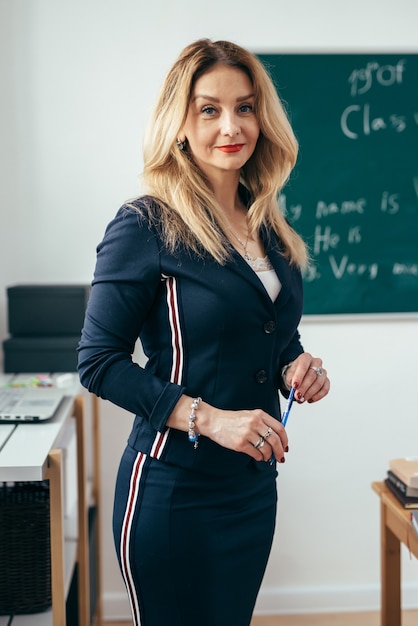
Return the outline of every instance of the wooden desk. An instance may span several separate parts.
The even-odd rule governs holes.
[[[79,626],[90,626],[89,542],[88,513],[89,496],[86,464],[85,423],[84,398],[75,373],[73,382],[62,389],[65,397],[53,418],[42,424],[0,424],[0,481],[40,481],[48,478],[50,485],[50,513],[52,610],[33,615],[11,617],[6,625],[19,626],[29,625],[54,626],[66,626],[66,600],[75,564],[78,563],[78,588]],[[63,443],[74,418],[76,426],[76,477],[76,500],[74,514],[66,520],[64,513],[65,503]],[[5,384],[12,376],[0,375],[0,383]],[[0,618],[0,626],[4,620],[9,618]],[[98,441],[93,441],[94,449]],[[92,488],[97,491],[95,484]],[[97,413],[93,417],[97,420]]]
[[[418,559],[418,537],[411,525],[410,512],[401,505],[396,498],[382,482],[372,482],[372,489],[380,496],[381,506],[381,626],[401,626],[401,543],[408,547],[411,553]]]

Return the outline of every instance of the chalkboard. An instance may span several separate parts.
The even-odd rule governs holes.
[[[418,54],[299,54],[258,54],[259,58],[267,68],[286,107],[300,147],[297,165],[281,196],[282,207],[291,223],[309,245],[313,261],[310,270],[304,275],[305,295],[304,314],[343,314],[418,312]]]

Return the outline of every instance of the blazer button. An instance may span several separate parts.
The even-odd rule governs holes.
[[[266,334],[270,334],[274,333],[276,329],[276,325],[274,321],[270,320],[270,321],[265,322],[263,327]]]
[[[266,382],[268,378],[268,376],[266,370],[260,370],[256,373],[255,377],[257,382],[261,384]]]

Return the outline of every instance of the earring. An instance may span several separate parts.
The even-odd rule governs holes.
[[[181,151],[184,151],[186,147],[187,141],[187,139],[186,139],[183,141],[182,141],[178,138],[177,137],[176,143],[178,147]]]

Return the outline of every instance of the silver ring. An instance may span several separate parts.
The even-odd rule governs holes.
[[[315,372],[318,376],[322,376],[323,374],[323,369],[320,367],[316,367],[312,366],[309,368],[315,371]]]
[[[265,440],[269,438],[272,433],[273,432],[271,428],[269,427],[267,431],[263,437]]]
[[[265,442],[264,437],[260,437],[260,438],[254,446],[257,449],[261,448],[264,444]]]

